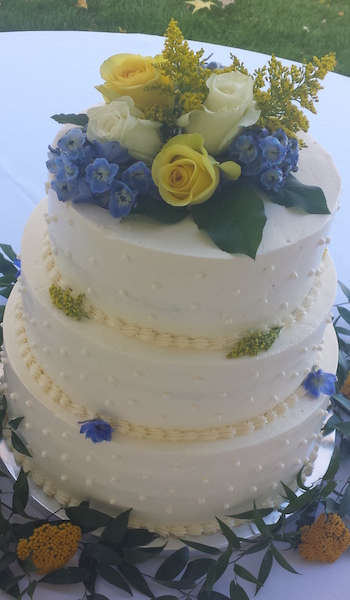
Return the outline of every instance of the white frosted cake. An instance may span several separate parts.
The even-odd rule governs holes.
[[[267,219],[255,259],[240,253],[232,254],[219,249],[189,216],[177,223],[164,225],[144,215],[130,213],[126,219],[115,219],[101,206],[59,200],[53,188],[33,212],[24,231],[21,250],[22,272],[6,306],[4,325],[4,369],[9,418],[25,417],[17,431],[31,454],[30,458],[15,452],[16,458],[49,495],[54,495],[62,505],[73,505],[88,499],[93,507],[115,514],[132,507],[130,524],[164,534],[193,535],[218,530],[216,516],[232,524],[231,515],[252,508],[254,499],[259,507],[271,507],[281,502],[282,483],[292,485],[299,470],[314,461],[329,399],[323,392],[316,398],[304,389],[303,381],[315,369],[336,373],[337,347],[330,316],[336,289],[336,274],[327,249],[331,222],[339,203],[340,178],[330,156],[309,136],[300,155],[298,179],[308,185],[317,185],[324,191],[329,214],[307,214],[299,208],[287,208],[264,198],[264,208]],[[229,359],[227,354],[249,335],[278,331],[270,347]],[[82,299],[82,318],[74,319],[52,301],[51,285]],[[85,424],[107,423],[112,438],[93,440],[83,435]]]

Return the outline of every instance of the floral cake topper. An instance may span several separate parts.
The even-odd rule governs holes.
[[[240,253],[255,258],[266,221],[264,198],[286,207],[296,206],[308,213],[328,214],[327,202],[321,189],[303,185],[291,174],[298,169],[299,146],[303,144],[297,137],[297,131],[308,129],[308,121],[299,106],[316,113],[314,104],[321,86],[319,82],[336,63],[333,53],[302,66],[285,67],[273,56],[268,65],[250,75],[236,57],[232,56],[232,64],[226,67],[203,59],[204,50],[193,52],[173,19],[169,25],[163,53],[154,57],[125,54],[112,56],[101,65],[101,73],[104,83],[96,87],[103,95],[105,103],[88,109],[87,114],[54,116],[55,121],[72,125],[58,142],[56,148],[51,147],[47,166],[53,177],[51,184],[60,201],[88,202],[109,210],[113,217],[123,218],[131,214],[143,214],[165,224],[175,224],[190,215],[199,228],[204,229],[218,247],[229,253]]]

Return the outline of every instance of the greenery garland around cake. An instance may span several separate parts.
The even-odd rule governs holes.
[[[335,56],[330,54],[301,66],[286,67],[273,56],[267,65],[250,74],[237,57],[231,55],[232,65],[223,66],[204,57],[204,51],[193,52],[183,37],[176,23],[173,19],[168,26],[163,53],[154,57],[126,54],[113,55],[102,64],[101,73],[104,83],[96,88],[102,93],[105,103],[88,109],[86,114],[54,115],[54,119],[60,123],[72,125],[49,152],[48,169],[52,176],[51,185],[61,202],[91,203],[108,210],[114,218],[123,219],[129,215],[142,214],[168,225],[177,223],[190,215],[198,227],[206,232],[219,248],[229,253],[239,253],[255,258],[262,237],[266,219],[264,204],[266,200],[307,213],[325,214],[329,212],[323,191],[319,188],[301,184],[292,174],[298,170],[299,149],[304,143],[296,136],[300,130],[307,131],[308,121],[301,109],[306,109],[314,113],[321,80],[334,68]]]
[[[249,520],[255,524],[257,535],[250,539],[241,538],[221,520],[217,519],[221,534],[226,543],[224,549],[196,541],[180,540],[183,544],[179,549],[164,556],[164,539],[144,529],[133,530],[128,525],[131,509],[114,518],[90,507],[87,501],[78,506],[62,509],[64,516],[52,514],[47,518],[32,517],[28,505],[29,494],[28,473],[22,469],[13,485],[13,494],[8,497],[0,491],[0,589],[18,600],[27,597],[32,598],[42,585],[72,585],[80,583],[83,590],[81,600],[111,600],[98,591],[100,578],[114,587],[113,597],[121,591],[128,598],[136,591],[145,597],[160,600],[246,600],[257,594],[267,581],[274,563],[291,573],[297,573],[286,557],[286,550],[297,550],[302,558],[308,561],[334,562],[350,545],[350,532],[346,525],[350,512],[350,477],[339,483],[337,476],[340,460],[350,459],[350,288],[340,283],[346,301],[336,306],[338,317],[334,320],[339,346],[338,376],[314,370],[305,378],[304,387],[315,398],[321,393],[330,394],[333,413],[324,428],[324,434],[337,431],[337,443],[326,474],[309,486],[305,485],[302,468],[297,477],[297,484],[302,493],[298,494],[283,483],[285,503],[277,510],[277,521],[270,525],[265,521],[272,509],[258,509],[254,503],[248,512],[228,516]],[[0,440],[4,435],[18,453],[30,457],[30,452],[21,438],[22,416],[8,421],[6,398],[0,395]],[[0,295],[7,298],[18,276],[18,260],[10,245],[0,244],[4,255],[0,253]],[[82,421],[80,432],[88,439],[87,443],[109,443],[112,433],[112,427],[103,420]],[[245,557],[253,553],[261,554],[261,561],[257,572],[251,572],[243,565]],[[223,574],[229,581],[229,596],[216,590]],[[158,556],[157,566],[152,562],[145,571],[142,565]],[[0,470],[0,479],[8,476]],[[191,549],[197,550],[195,556],[191,555]]]

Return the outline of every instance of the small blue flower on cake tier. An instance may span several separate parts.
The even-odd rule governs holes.
[[[112,435],[114,430],[111,425],[107,422],[100,419],[96,419],[94,420],[89,420],[80,422],[78,423],[82,425],[80,429],[80,433],[85,435],[85,437],[91,439],[93,443],[100,443],[104,441],[111,441]]]
[[[321,393],[331,396],[335,391],[335,382],[337,381],[337,377],[333,374],[324,372],[320,368],[318,371],[314,371],[310,372],[304,381],[303,385],[306,390],[307,391],[317,398],[319,397]]]

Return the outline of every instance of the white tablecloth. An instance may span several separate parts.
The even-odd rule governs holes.
[[[76,112],[102,99],[94,87],[101,83],[99,68],[102,62],[112,54],[126,52],[154,55],[162,50],[164,38],[144,35],[79,32],[17,32],[0,34],[0,78],[1,84],[0,107],[0,129],[1,133],[0,160],[0,243],[10,243],[16,251],[20,252],[20,240],[25,223],[32,209],[45,193],[47,145],[55,137],[59,126],[49,117],[54,114]],[[331,251],[341,281],[350,284],[349,254],[350,200],[350,168],[349,157],[350,123],[349,115],[350,79],[336,74],[329,74],[324,82],[325,88],[320,94],[317,116],[310,115],[310,133],[332,156],[342,176],[343,190],[342,210],[333,224]],[[309,600],[325,600],[334,595],[343,600],[349,597],[349,550],[333,565],[308,564],[301,560],[296,552],[289,552],[286,557],[303,576],[292,575],[276,565],[265,587],[257,595],[260,600],[293,600],[297,597]],[[267,57],[260,54],[202,43],[192,42],[193,49],[204,47],[206,56],[212,53],[217,61],[227,65],[231,51],[238,54],[250,71],[267,63]],[[45,587],[34,596],[38,600],[83,597],[75,585],[62,589]],[[129,597],[120,591],[103,588],[98,590],[111,599]],[[260,558],[253,554],[247,562],[248,568],[257,574]],[[220,591],[227,594],[227,577],[220,584]],[[247,590],[253,598],[253,587],[248,584]]]

